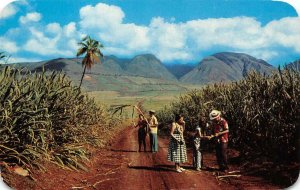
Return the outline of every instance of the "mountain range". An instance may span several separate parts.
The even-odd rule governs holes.
[[[276,69],[264,60],[258,59],[249,55],[241,53],[221,52],[204,58],[196,66],[188,64],[181,64],[164,65],[158,58],[151,54],[138,55],[130,59],[122,59],[115,56],[106,56],[101,60],[102,64],[95,64],[90,71],[86,71],[84,86],[89,90],[120,90],[124,89],[131,90],[164,89],[169,88],[176,90],[184,88],[184,84],[195,84],[200,85],[217,82],[237,81],[244,77],[251,71],[256,71],[265,74],[269,74]],[[71,78],[75,83],[79,83],[82,74],[83,68],[81,64],[82,58],[60,58],[51,60],[33,63],[16,63],[15,66],[20,67],[26,67],[30,70],[40,72],[43,68],[47,71],[61,71]],[[299,69],[299,61],[294,63]]]

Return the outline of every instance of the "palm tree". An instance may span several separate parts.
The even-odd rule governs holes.
[[[81,42],[80,42],[77,44],[81,46],[79,48],[77,51],[77,57],[81,56],[81,55],[85,54],[85,55],[82,61],[82,66],[84,66],[84,70],[82,75],[79,87],[81,87],[81,86],[86,69],[91,69],[91,67],[96,63],[100,63],[101,65],[101,61],[99,57],[103,57],[103,55],[100,49],[101,48],[103,48],[103,46],[100,42],[90,38],[90,36],[86,36],[88,37],[83,38]]]

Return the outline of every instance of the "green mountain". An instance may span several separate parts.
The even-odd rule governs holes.
[[[246,76],[249,72],[253,70],[259,72],[263,74],[270,74],[275,68],[263,60],[255,58],[249,55],[240,53],[221,52],[223,53],[218,53],[211,56],[205,58],[191,71],[180,78],[180,81],[186,83],[200,84],[204,84],[223,81],[236,81],[241,79]]]
[[[88,74],[98,74],[115,75],[119,75],[140,76],[148,78],[153,78],[167,80],[172,80],[177,81],[176,77],[170,73],[162,63],[154,55],[148,54],[143,55],[139,55],[131,59],[120,59],[114,56],[106,56],[101,60],[103,64],[95,64],[90,71],[87,71]],[[47,70],[52,71],[54,70],[59,71],[63,71],[69,74],[76,74],[81,73],[83,69],[81,65],[82,58],[72,58],[68,59],[64,58],[60,58],[44,62],[40,62],[39,64],[33,63],[27,64],[32,70],[36,70],[40,71],[43,67]],[[22,63],[17,65],[25,66],[26,64]],[[32,65],[36,65],[34,69]]]
[[[131,74],[135,76],[141,76],[149,78],[164,79],[166,80],[177,81],[176,77],[168,71],[168,70],[161,62],[161,61],[151,54],[146,54],[144,55],[140,55],[136,56],[129,62],[125,65],[124,70]]]
[[[178,85],[178,81],[154,55],[147,54],[145,55],[139,55],[131,59],[120,59],[114,56],[105,56],[102,60],[102,64],[95,64],[91,70],[87,70],[83,82],[83,86],[87,91],[106,90],[110,90],[128,93],[139,91],[160,91],[169,90],[173,91],[186,89],[185,87]],[[23,68],[25,67],[32,71],[40,72],[44,69],[49,72],[54,71],[60,71],[66,74],[75,84],[79,84],[82,75],[83,69],[81,64],[82,58],[60,58],[52,60],[34,63],[18,63],[14,64],[16,67]]]
[[[87,91],[106,90],[110,90],[128,93],[139,91],[150,91],[154,90],[159,91],[170,90],[174,91],[179,90],[186,90],[187,84],[203,85],[204,84],[222,81],[234,81],[242,79],[248,73],[253,70],[267,74],[271,73],[275,68],[263,60],[257,59],[247,54],[223,52],[205,58],[195,67],[188,65],[172,65],[166,66],[158,59],[153,55],[149,54],[139,55],[129,59],[121,59],[115,56],[105,56],[102,60],[102,64],[95,64],[91,70],[87,70],[83,82],[83,86]],[[82,75],[83,69],[81,64],[82,58],[59,58],[51,60],[33,63],[16,63],[15,66],[21,68],[26,67],[30,70],[40,72],[43,68],[47,71],[63,71],[75,84],[79,84]],[[293,64],[299,65],[299,61]]]

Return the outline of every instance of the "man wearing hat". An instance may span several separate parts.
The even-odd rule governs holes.
[[[155,114],[155,111],[154,110],[150,110],[149,112],[150,118],[148,120],[150,132],[148,133],[150,133],[149,138],[150,136],[150,147],[152,152],[157,152],[158,150],[158,140],[157,133],[158,127],[158,123],[157,119],[154,114]]]
[[[220,171],[225,171],[225,172],[229,169],[227,164],[227,153],[228,141],[228,137],[229,129],[227,121],[223,118],[221,116],[221,112],[217,110],[212,110],[210,114],[209,115],[210,119],[212,122],[212,127],[214,131],[214,133],[211,137],[211,138],[215,138],[216,146],[216,156]]]

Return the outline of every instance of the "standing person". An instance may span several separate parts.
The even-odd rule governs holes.
[[[155,153],[156,152],[158,151],[158,139],[157,135],[158,127],[158,123],[157,119],[154,114],[155,114],[155,111],[154,110],[150,110],[149,112],[150,118],[148,120],[149,127],[149,131],[150,135],[149,134],[150,140],[150,144],[151,152]]]
[[[195,135],[193,141],[193,166],[197,171],[201,171],[202,159],[202,155],[200,150],[201,144],[201,139],[202,135],[201,131],[200,126],[197,126],[196,128]]]
[[[148,125],[147,122],[142,114],[139,114],[139,119],[138,124],[134,127],[139,127],[138,132],[138,138],[139,148],[139,152],[141,152],[141,147],[143,143],[144,151],[145,153],[146,151],[146,137],[148,129]]]
[[[185,170],[184,168],[180,167],[180,163],[183,163],[187,161],[187,156],[185,140],[184,139],[183,134],[185,126],[185,123],[183,119],[183,116],[179,115],[176,115],[175,118],[175,122],[172,123],[170,134],[171,135],[168,152],[168,160],[174,162],[175,162],[175,167],[176,171],[180,173],[181,172]]]
[[[220,171],[224,171],[226,172],[229,168],[228,169],[227,155],[228,141],[228,137],[229,129],[227,121],[223,118],[221,116],[221,112],[217,110],[212,110],[210,114],[209,115],[211,122],[212,120],[212,125],[214,132],[214,134],[210,137],[215,138],[216,146],[215,145],[216,152],[216,156]]]
[[[206,132],[205,131],[207,123],[205,121],[203,117],[200,117],[199,124],[196,128],[195,133],[193,140],[193,166],[197,171],[201,171],[201,169],[203,166],[203,155],[201,152],[201,150],[203,145],[203,141],[204,139],[208,139],[212,138],[210,136],[206,136]]]

